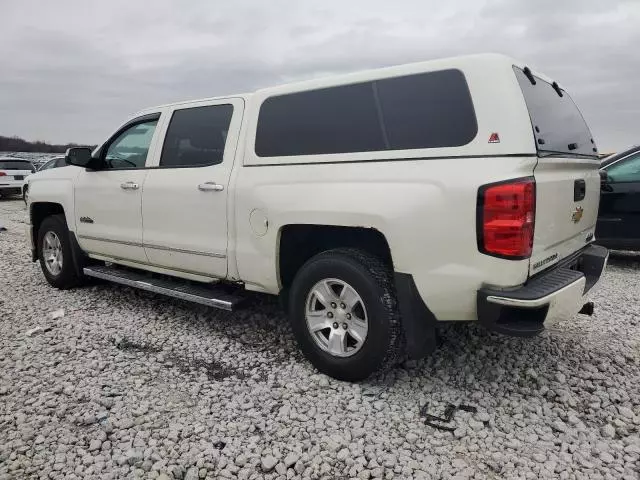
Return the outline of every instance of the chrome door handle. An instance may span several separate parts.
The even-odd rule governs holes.
[[[206,182],[198,185],[198,189],[201,191],[222,191],[224,190],[224,186],[220,184],[216,184],[215,182]]]
[[[139,188],[139,184],[134,182],[129,182],[131,181],[123,183],[119,186],[123,189],[128,190],[136,190]]]

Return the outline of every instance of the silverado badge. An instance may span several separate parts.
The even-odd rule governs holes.
[[[572,213],[571,218],[574,223],[578,223],[581,219],[583,215],[584,209],[580,206],[578,206]]]

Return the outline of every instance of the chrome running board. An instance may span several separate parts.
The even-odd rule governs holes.
[[[220,285],[193,284],[180,280],[174,280],[168,277],[159,278],[151,276],[147,273],[113,266],[93,266],[82,269],[85,275],[96,278],[180,299],[229,311],[233,311],[243,297],[229,293]]]

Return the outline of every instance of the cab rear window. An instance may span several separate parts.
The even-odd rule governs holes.
[[[590,131],[581,113],[569,95],[556,84],[551,84],[534,75],[529,70],[513,67],[516,76],[524,96],[531,120],[537,148],[540,154],[561,154],[575,156],[583,156],[596,157],[597,150]]]

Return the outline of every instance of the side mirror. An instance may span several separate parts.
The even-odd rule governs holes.
[[[608,175],[606,171],[607,170],[602,169],[599,171],[601,183],[606,183],[608,180]]]
[[[86,168],[89,167],[93,160],[92,155],[92,150],[87,147],[74,147],[67,149],[65,156],[65,162],[70,165],[73,165]]]
[[[601,169],[599,173],[600,173],[600,179],[601,191],[605,191],[609,192],[613,191],[613,189],[610,184],[610,178],[605,170]]]

